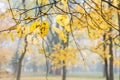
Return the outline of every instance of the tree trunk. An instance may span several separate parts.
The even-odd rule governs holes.
[[[62,80],[66,80],[66,76],[67,72],[66,65],[63,65],[62,69],[63,69],[62,73],[63,71],[62,76]],[[64,50],[67,46],[68,48],[69,42],[69,33],[68,32],[66,33],[67,37],[67,42],[65,44],[63,41],[63,48]],[[63,61],[63,64],[65,64],[65,61]]]
[[[25,52],[24,52],[19,60],[18,67],[17,80],[20,80],[21,75],[22,63],[23,60],[26,52],[26,49]]]
[[[104,63],[105,61],[104,68],[104,77],[107,79],[105,80],[109,80],[108,67],[108,63],[107,58],[104,58]],[[106,50],[106,41],[105,43],[106,38],[106,34],[103,35],[104,45],[103,44],[104,53]],[[104,54],[105,56],[105,53]]]
[[[110,39],[109,52],[110,56],[111,55],[110,59],[110,63],[109,67],[111,68],[109,68],[110,74],[110,80],[114,80],[114,76],[113,65],[113,49],[112,51],[113,46],[112,37],[108,38]]]
[[[110,59],[109,68],[110,75],[109,73],[110,79],[110,80],[114,80],[114,76],[113,65],[113,49],[112,51],[113,47],[113,43],[111,35],[109,37],[110,44],[109,45],[109,54],[111,55]],[[110,28],[110,32],[112,32],[112,28]]]
[[[63,69],[62,78],[62,80],[66,80],[66,75],[67,69],[66,71],[66,66],[64,65],[62,69]],[[63,63],[64,64],[65,64],[64,60]]]
[[[17,76],[17,80],[20,80],[21,74],[22,62],[22,60],[20,60],[18,67],[19,67],[18,70]]]
[[[113,44],[112,37],[113,36],[109,35],[109,42],[110,40],[109,49],[109,53],[111,56],[109,60],[110,60],[109,66],[109,70],[110,74],[109,73],[110,78],[109,76],[110,79],[108,80],[114,80],[114,76],[113,65],[113,49],[112,51],[113,47]],[[109,32],[112,33],[112,28],[110,28]],[[111,0],[109,0],[109,3],[111,3]],[[107,7],[112,7],[110,5]]]
[[[120,43],[120,13],[118,13],[118,19],[119,31],[119,45]],[[119,70],[119,80],[120,78],[120,68]],[[120,10],[120,4],[119,2],[118,7]],[[120,60],[120,57],[119,58]]]
[[[18,67],[17,80],[20,80],[21,75],[22,63],[23,60],[26,52],[27,44],[28,46],[27,39],[27,34],[25,38],[25,43],[26,43],[24,47],[24,51],[21,56],[19,60]]]
[[[106,78],[106,80],[109,80],[108,68],[108,64],[107,59],[104,59],[105,63],[104,68],[104,75]]]

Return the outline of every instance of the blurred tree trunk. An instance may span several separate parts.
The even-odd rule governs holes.
[[[109,43],[110,41],[109,48],[109,52],[110,56],[111,56],[109,60],[110,60],[109,63],[110,61],[109,65],[109,69],[110,75],[109,73],[110,78],[109,76],[110,80],[114,80],[114,74],[113,67],[114,69],[113,64],[113,44],[112,35],[110,34],[109,37]],[[112,33],[112,28],[110,28],[109,33],[111,33]],[[111,3],[111,0],[107,0],[110,2],[108,3]],[[108,6],[111,7],[110,5]],[[112,19],[112,18],[111,17],[111,19]]]
[[[118,13],[118,19],[119,31],[119,45],[120,43],[120,13]],[[120,78],[120,67],[119,69],[119,80]],[[120,4],[119,2],[118,7],[120,10]]]
[[[105,76],[106,80],[109,80],[109,76],[108,72],[109,74],[108,69],[108,64],[107,59],[104,59],[105,64],[104,65],[104,78]]]
[[[63,72],[62,76],[62,80],[66,80],[66,76],[67,72],[66,67],[65,65],[62,67]],[[63,63],[64,65],[65,63],[65,62],[64,60]]]
[[[20,80],[21,76],[22,64],[26,51],[27,45],[28,45],[27,40],[27,34],[25,37],[25,42],[24,51],[21,56],[18,63],[18,69],[17,76],[17,80]],[[22,3],[24,10],[26,9],[25,0],[22,0]],[[27,16],[26,12],[24,15]]]
[[[22,59],[24,58],[21,58],[18,65],[18,71],[17,76],[17,80],[20,80],[21,74],[22,63]]]
[[[54,44],[55,45],[59,43],[59,38],[57,34],[55,34],[55,38],[54,41],[55,39]],[[61,73],[61,68],[57,69],[55,69],[55,75],[59,75],[60,77]],[[61,64],[60,62],[59,64]]]
[[[109,68],[110,74],[110,80],[114,80],[114,76],[113,65],[113,49],[112,51],[113,47],[113,43],[111,35],[109,37],[110,44],[109,45],[109,54],[111,55],[110,60]],[[110,29],[110,33],[112,30],[113,29]]]
[[[109,80],[108,67],[108,63],[107,58],[104,58],[104,62],[105,62],[104,66],[103,77],[107,78],[105,79],[108,80]],[[104,43],[103,47],[104,51],[105,52],[106,49],[106,41],[105,43],[106,38],[106,34],[104,34],[103,37]],[[105,53],[104,52],[104,54],[105,56]]]
[[[21,75],[22,63],[26,52],[27,44],[28,46],[27,40],[27,36],[26,34],[25,41],[24,52],[22,54],[19,60],[18,67],[17,80],[20,80]]]
[[[67,71],[66,66],[67,65],[63,65],[67,62],[65,61],[63,61],[62,74],[62,80],[66,80]],[[67,42],[65,43],[63,42],[62,46],[63,44],[63,48],[64,50],[67,46],[68,48],[69,40],[69,33],[68,32],[66,33],[67,37]]]
[[[50,29],[50,33],[47,37],[48,42],[50,46],[49,50],[50,48],[50,55],[54,50],[53,49],[54,45],[58,44],[60,42],[59,39],[59,38],[58,34],[54,33],[54,35],[51,27]],[[49,63],[49,74],[60,75],[61,75],[61,68],[53,70],[52,67],[51,63],[50,65]],[[58,27],[59,29],[59,24],[56,23],[56,27]],[[61,64],[61,63],[60,62],[60,64]]]

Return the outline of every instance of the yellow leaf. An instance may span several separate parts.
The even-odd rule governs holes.
[[[42,22],[40,28],[39,26],[40,30],[40,35],[42,38],[46,36],[48,34],[49,28],[49,22],[46,20]]]
[[[70,19],[68,15],[57,15],[56,17],[56,21],[59,25],[64,26],[68,25],[70,20]]]
[[[22,37],[22,32],[20,32],[16,35],[20,38]]]
[[[27,25],[23,24],[19,24],[21,25],[18,25],[16,29],[17,33],[17,36],[20,37],[18,38],[25,37],[25,34],[26,36],[29,32],[29,29]]]
[[[119,15],[120,14],[120,10],[118,10]]]
[[[12,41],[14,41],[14,36],[12,32],[9,32],[9,35]]]
[[[5,37],[7,37],[7,33],[6,32],[2,32],[2,35]]]
[[[27,47],[26,50],[28,52],[31,50]]]
[[[80,5],[76,4],[75,6],[75,10],[81,13],[85,13],[84,7],[83,9]]]
[[[40,49],[38,50],[40,53],[44,53],[45,52],[44,49]]]
[[[62,5],[68,6],[68,0],[62,0],[60,1],[64,4]]]
[[[59,50],[61,46],[61,44],[59,42],[58,44],[54,45],[53,49],[55,50]]]
[[[67,41],[67,36],[63,33],[65,32],[61,32],[59,35],[60,39],[64,41],[65,44]]]
[[[21,25],[18,25],[16,29],[17,33],[17,35],[20,39],[22,36],[22,34]]]
[[[53,27],[53,30],[58,34],[60,39],[64,41],[65,44],[67,41],[67,37],[65,33],[61,30],[55,27]]]
[[[77,54],[78,50],[71,47],[66,47],[68,48],[62,49],[56,50],[58,49],[54,50],[54,52],[49,56],[52,58],[51,63],[55,66],[53,67],[57,67],[59,68],[63,66],[67,66],[67,67],[72,66],[76,64],[78,60],[78,55]],[[61,65],[60,62],[63,61],[65,62]],[[59,45],[59,44],[58,43],[58,45]],[[68,65],[69,65],[70,66],[68,66]],[[59,66],[60,67],[58,67],[58,66]]]
[[[67,32],[71,32],[70,26],[68,25],[66,26],[64,26],[64,28]]]
[[[42,24],[38,21],[33,22],[30,26],[30,32],[33,32],[36,28],[40,26]]]
[[[49,0],[38,0],[39,5],[40,4],[44,4],[44,5],[49,3]]]
[[[114,41],[117,45],[118,44],[120,43],[120,40],[117,38],[115,38]]]
[[[120,0],[114,0],[112,1],[113,5],[117,6],[119,4]]]
[[[22,54],[23,54],[24,50],[20,50],[19,53]]]
[[[65,56],[61,54],[59,57],[62,61],[66,59],[66,57]]]

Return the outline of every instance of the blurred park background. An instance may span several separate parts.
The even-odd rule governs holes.
[[[29,36],[28,37],[26,41],[25,42],[26,37],[25,36],[21,37],[19,36],[20,34],[18,34],[18,38],[16,33],[20,33],[19,32],[15,32],[14,28],[17,29],[13,26],[14,24],[17,28],[15,20],[19,20],[19,16],[21,16],[21,22],[17,23],[17,25],[22,24],[27,24],[21,26],[26,26],[26,25],[30,26],[33,21],[29,22],[30,20],[38,18],[39,18],[41,14],[43,16],[41,21],[44,20],[48,20],[49,24],[50,23],[52,19],[52,22],[49,27],[54,26],[58,26],[56,27],[62,29],[61,25],[62,25],[62,27],[64,22],[60,23],[59,21],[55,21],[55,16],[45,16],[47,13],[52,12],[54,13],[54,10],[60,12],[61,14],[65,12],[60,9],[62,5],[63,10],[68,11],[66,7],[67,3],[63,1],[68,1],[71,6],[69,4],[69,7],[72,11],[71,7],[75,6],[75,2],[80,4],[75,9],[75,11],[77,11],[76,9],[80,9],[80,15],[84,14],[88,16],[87,13],[91,15],[92,9],[88,10],[90,5],[94,7],[99,12],[99,9],[95,7],[95,3],[99,8],[101,0],[48,0],[43,0],[43,3],[41,2],[42,0],[0,0],[0,80],[19,80],[21,79],[15,78],[20,76],[22,80],[120,80],[120,38],[120,33],[118,25],[119,20],[117,19],[120,17],[117,17],[116,13],[120,14],[120,11],[116,10],[116,8],[111,9],[111,11],[108,7],[108,12],[106,8],[106,13],[103,13],[105,18],[111,16],[109,13],[113,13],[112,15],[114,15],[113,20],[111,24],[117,24],[117,28],[115,25],[115,28],[109,26],[109,27],[101,32],[100,33],[98,28],[94,35],[87,32],[87,31],[84,24],[88,23],[87,22],[86,19],[82,20],[86,23],[82,23],[80,24],[84,26],[81,30],[81,27],[77,30],[70,31],[69,32],[68,27],[65,32],[68,37],[67,33],[68,34],[71,33],[69,36],[69,41],[65,41],[67,40],[58,36],[63,33],[59,33],[59,29],[58,31],[55,27],[52,31],[51,27],[50,30],[45,38],[41,38],[36,36],[37,30],[31,33],[34,33]],[[68,48],[68,53],[70,53],[69,57],[67,58],[61,55],[50,55],[53,53],[56,54],[57,50],[61,49],[61,45],[65,49],[67,49],[64,42],[70,43],[69,44],[70,48]],[[112,39],[116,39],[112,41],[112,57],[109,51],[110,48],[106,49],[106,55],[103,55],[104,52],[103,47],[105,50],[105,46],[109,46],[110,43],[111,45],[111,40],[104,40],[104,34],[106,34],[109,38],[111,34],[110,32],[109,34],[108,28],[111,29],[113,28]],[[56,6],[53,7],[53,10],[47,12],[46,10],[48,7],[43,8],[42,6],[49,4],[57,3],[57,1],[62,1],[58,6],[59,8],[55,8]],[[115,6],[120,7],[115,4],[112,2],[120,3],[119,0],[103,0],[103,5],[108,6],[110,5],[114,7]],[[107,74],[108,74],[110,78],[110,69],[114,69],[113,70],[114,79],[107,79],[106,73]],[[92,13],[93,15],[93,22],[96,18],[98,19],[94,21],[100,21],[99,16],[94,16],[97,13]],[[27,9],[29,12],[29,9],[33,9],[33,7],[40,7],[42,8],[36,9],[35,10],[35,11],[27,13]],[[105,28],[109,25],[104,23],[104,24],[97,22],[95,23],[98,24],[103,24],[99,26],[106,26],[102,28]],[[111,64],[109,58],[113,57],[112,64],[113,68],[110,68],[109,64]],[[87,7],[83,8],[87,11],[86,12],[78,7],[81,6],[85,6],[83,4]],[[69,16],[74,13],[74,9],[73,8],[73,13],[65,13],[69,15]],[[94,24],[88,20],[89,25]],[[56,59],[55,61],[51,60],[51,58]],[[118,35],[118,39],[117,37],[114,38],[115,35]],[[22,54],[24,57],[22,60],[21,58]],[[63,64],[65,59],[66,61],[65,65]],[[30,34],[28,33],[24,33],[24,31],[22,34]],[[22,63],[20,64],[20,58],[22,61]],[[11,13],[11,12],[13,8],[13,13]],[[42,12],[42,10],[44,12],[44,16]],[[106,66],[106,61],[104,60],[107,60],[107,64]],[[20,69],[21,73],[18,73]],[[97,50],[95,47],[98,46]],[[66,78],[62,78],[64,77],[64,74]],[[34,2],[32,1],[36,1],[36,3]],[[26,45],[27,43],[27,47],[25,47]],[[60,59],[56,60],[60,57]],[[62,19],[66,18],[63,17]],[[48,2],[45,1],[50,1]],[[30,16],[35,16],[33,17]],[[48,19],[51,18],[50,20]],[[53,30],[55,29],[56,31]],[[102,44],[102,49],[101,47]],[[75,50],[78,49],[77,51]],[[21,65],[21,69],[20,68]]]

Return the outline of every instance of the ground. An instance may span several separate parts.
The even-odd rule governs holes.
[[[95,72],[91,73],[86,72],[88,73],[81,72],[83,73],[81,73],[71,74],[67,75],[67,80],[105,80],[105,78],[103,78],[103,75],[99,73],[93,73]],[[62,80],[61,77],[62,76],[53,75],[55,76],[51,75],[48,75],[48,79],[45,78],[45,75],[42,75],[39,73],[34,72],[36,73],[31,72],[33,73],[28,72],[30,73],[22,73],[22,77],[21,80]],[[0,80],[17,80],[13,78],[9,78],[14,76],[10,76],[6,78],[0,78]],[[115,75],[115,79],[113,80],[119,80],[119,75],[117,75],[119,74]]]
[[[27,77],[29,78],[25,77],[27,78],[23,78],[20,80],[63,80],[59,77],[50,77],[47,79],[39,77]],[[71,78],[67,78],[67,80],[105,80],[105,78],[79,78],[69,77]],[[16,80],[12,78],[3,78],[1,79],[0,80]],[[119,79],[114,79],[117,80]]]
[[[67,80],[106,80],[103,78],[67,78]],[[47,80],[44,78],[37,77],[35,78],[23,78],[20,80]],[[48,80],[61,80],[61,78],[59,77],[49,77]],[[16,79],[10,78],[5,78],[3,79],[4,78],[0,79],[1,80],[14,80]]]

